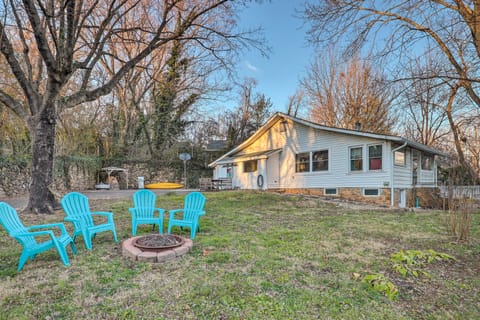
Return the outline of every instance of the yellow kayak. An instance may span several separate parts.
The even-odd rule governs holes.
[[[145,185],[145,188],[150,189],[175,189],[182,188],[183,186],[182,184],[176,183],[164,182],[160,182],[162,183],[153,183]]]

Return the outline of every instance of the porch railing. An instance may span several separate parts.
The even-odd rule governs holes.
[[[454,199],[466,198],[471,199],[480,200],[480,186],[441,186],[439,187],[440,191],[440,196],[443,198],[449,198],[449,192],[453,192],[451,194]]]

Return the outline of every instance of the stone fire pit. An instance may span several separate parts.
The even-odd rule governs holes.
[[[159,263],[171,260],[186,254],[193,247],[193,242],[189,239],[174,235],[152,234],[153,235],[139,236],[130,238],[122,242],[122,254],[123,256],[135,261],[143,261],[155,263]]]

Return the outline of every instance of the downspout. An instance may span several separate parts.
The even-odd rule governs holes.
[[[407,146],[407,142],[404,143],[404,144],[396,148],[391,151],[391,183],[390,181],[391,189],[391,207],[394,207],[394,153],[399,150],[404,148]],[[405,157],[407,156],[405,152]]]

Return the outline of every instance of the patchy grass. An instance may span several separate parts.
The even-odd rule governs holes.
[[[87,251],[81,238],[77,240],[78,255],[71,259],[71,267],[64,267],[55,251],[40,253],[34,261],[29,261],[20,273],[16,269],[21,247],[0,229],[0,319],[297,319],[411,319],[478,318],[480,314],[480,267],[479,214],[474,215],[472,242],[461,245],[452,243],[444,231],[445,214],[441,212],[362,211],[342,208],[311,198],[239,191],[233,192],[207,193],[206,216],[201,219],[201,230],[194,242],[193,251],[180,259],[160,265],[133,262],[121,256],[121,245],[113,243],[111,233],[101,233],[93,240],[93,251]],[[453,255],[458,261],[437,263],[428,266],[429,278],[403,278],[391,269],[390,255],[402,249],[435,250]],[[125,239],[131,236],[131,224],[128,209],[132,201],[92,201],[93,209],[114,211],[119,239]],[[383,274],[399,289],[397,300],[391,301],[381,293],[370,289],[359,277],[368,274]],[[184,197],[170,194],[158,198],[158,206],[168,209],[180,207]],[[51,216],[22,216],[26,225],[63,220],[63,212]],[[152,232],[150,225],[138,229],[138,235]],[[174,230],[188,237],[188,231]]]

